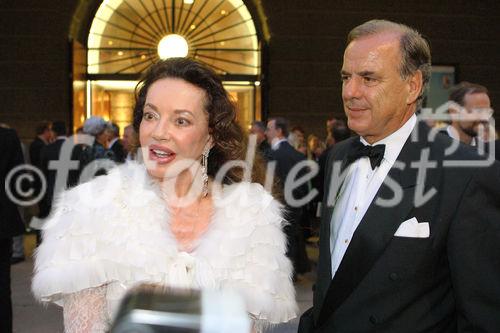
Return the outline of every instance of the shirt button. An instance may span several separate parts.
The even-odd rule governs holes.
[[[348,241],[350,240],[346,239],[344,240],[345,244],[348,244],[350,242]]]
[[[372,314],[369,318],[370,322],[375,325],[378,323],[378,318],[373,315]]]
[[[357,205],[356,207],[355,205],[354,210],[357,211],[358,209]]]

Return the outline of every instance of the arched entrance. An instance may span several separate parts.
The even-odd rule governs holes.
[[[134,89],[141,74],[154,62],[178,51],[178,46],[164,42],[172,37],[184,43],[185,56],[194,58],[210,67],[220,74],[226,87],[238,106],[238,121],[245,128],[255,119],[261,119],[262,100],[261,95],[263,38],[260,38],[253,18],[244,2],[239,0],[105,0],[95,5],[94,12],[87,30],[86,41],[73,41],[73,127],[78,128],[90,115],[98,115],[115,122],[122,128],[132,122],[132,110],[134,102]]]

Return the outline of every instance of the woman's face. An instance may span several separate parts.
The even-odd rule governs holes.
[[[139,136],[144,158],[150,175],[160,179],[177,176],[180,172],[172,170],[172,166],[180,162],[186,162],[190,165],[189,161],[199,160],[206,145],[210,144],[210,138],[208,124],[208,116],[204,108],[206,98],[204,90],[181,79],[165,78],[155,82],[149,87],[143,111],[143,117],[140,125]]]

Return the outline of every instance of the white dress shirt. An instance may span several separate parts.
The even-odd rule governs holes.
[[[393,133],[385,138],[372,145],[382,144],[386,145],[383,159],[379,167],[372,170],[369,158],[363,157],[357,160],[348,167],[347,175],[343,184],[332,215],[330,237],[330,241],[332,278],[338,269],[355,231],[391,168],[394,164],[403,146],[407,140],[416,124],[417,119],[414,114],[403,126]],[[365,145],[369,145],[361,136],[360,141]]]
[[[271,146],[272,150],[276,150],[280,148],[279,147],[281,143],[287,141],[286,137],[281,139],[274,139],[272,142]]]
[[[112,149],[111,148],[114,144],[114,143],[118,141],[120,139],[117,137],[113,139],[109,142],[108,149]]]

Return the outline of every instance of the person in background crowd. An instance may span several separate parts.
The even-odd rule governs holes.
[[[12,249],[11,264],[13,265],[25,261],[24,242],[24,233],[16,236],[12,237]],[[20,141],[22,151],[23,159],[23,163],[29,159],[28,152],[24,143]],[[25,207],[18,206],[19,213],[24,224],[25,219],[26,215]],[[11,128],[6,124],[0,123],[0,127],[7,129]]]
[[[251,126],[250,130],[250,134],[252,134],[256,135],[257,144],[257,148],[260,153],[265,160],[269,160],[270,152],[271,147],[266,138],[266,126],[264,122],[260,121],[254,121]]]
[[[405,25],[383,20],[372,20],[355,27],[348,35],[341,73],[343,102],[349,128],[359,135],[334,145],[328,158],[320,234],[318,272],[312,308],[304,313],[299,324],[299,333],[374,332],[394,333],[407,332],[497,332],[500,325],[500,205],[500,163],[495,162],[487,167],[473,148],[462,144],[450,151],[455,145],[452,138],[438,133],[432,136],[432,130],[416,116],[431,76],[431,57],[429,44],[417,31]],[[446,165],[448,162],[460,163],[460,167]]]
[[[124,128],[124,131],[122,141],[125,151],[126,149],[127,155],[126,160],[142,160],[141,154],[139,151],[140,144],[138,134],[133,127],[133,125],[129,125]]]
[[[270,157],[269,161],[276,161],[276,174],[281,192],[285,192],[285,184],[288,178],[290,171],[296,164],[306,160],[305,155],[299,152],[289,144],[287,140],[288,134],[288,121],[280,117],[269,119],[267,124],[266,135],[268,141],[271,146]],[[305,242],[301,228],[301,220],[304,213],[304,207],[294,207],[285,202],[287,212],[286,217],[290,224],[285,229],[288,240],[288,250],[287,254],[294,264],[295,274],[301,274],[310,271],[310,265],[305,248]],[[308,192],[307,183],[294,190],[293,194],[294,198],[298,199],[304,197]]]
[[[39,124],[36,128],[36,135],[37,135],[30,145],[29,149],[30,163],[41,171],[41,152],[43,148],[53,141],[54,135],[52,128],[52,123],[44,121]],[[42,185],[39,178],[35,176],[34,191],[35,198],[40,192],[42,188]],[[37,203],[38,209],[38,218],[43,218],[44,210],[43,212],[44,207],[41,201]],[[36,241],[37,245],[39,244],[41,239],[39,230],[35,229],[36,237]]]
[[[308,136],[307,143],[307,158],[315,161],[318,162],[319,158],[325,150],[326,148],[325,143],[320,140],[316,135],[312,134]]]
[[[6,188],[12,193],[16,193],[14,176],[9,183],[0,185],[0,288],[0,332],[12,333],[12,311],[10,270],[12,251],[12,238],[24,233],[25,227],[17,206],[11,199],[7,193]],[[0,147],[2,147],[0,162],[0,178],[5,181],[11,170],[20,165],[24,162],[20,141],[15,131],[11,129],[0,127]]]
[[[47,181],[47,189],[40,206],[44,208],[41,211],[40,218],[46,218],[50,214],[54,197],[56,197],[59,192],[66,189],[74,183],[73,179],[77,178],[77,170],[70,170],[66,184],[63,184],[63,188],[55,188],[56,184],[56,170],[49,168],[51,161],[58,161],[60,158],[62,146],[67,141],[67,130],[66,123],[62,121],[55,121],[52,127],[57,139],[52,143],[44,147],[41,154],[41,169]],[[72,159],[75,160],[75,150],[72,153]]]
[[[307,145],[305,141],[305,132],[302,127],[298,126],[294,126],[291,130],[288,136],[288,141],[296,150],[305,155],[307,155]]]
[[[42,148],[53,141],[54,135],[52,129],[52,124],[49,122],[41,122],[36,128],[36,136],[30,145],[29,149],[30,163],[35,166],[39,168],[40,166],[40,155]]]
[[[320,207],[323,200],[324,188],[325,172],[328,155],[331,150],[335,144],[347,139],[352,135],[344,119],[332,118],[335,120],[332,125],[329,131],[329,136],[330,134],[333,143],[325,149],[325,150],[318,159],[319,172],[314,181],[317,187],[318,193],[317,198],[318,204]]]
[[[451,137],[469,145],[478,146],[478,140],[483,140],[487,136],[479,137],[479,131],[485,132],[489,130],[489,121],[493,114],[487,88],[478,84],[463,81],[451,89],[449,96],[449,100],[455,103],[450,105],[449,110],[451,120],[451,124],[444,131]]]
[[[319,202],[319,197],[317,196],[307,203],[307,205],[305,210],[306,212],[301,220],[301,224],[304,232],[304,237],[307,241],[311,236],[315,235],[317,231],[318,219],[317,211]],[[318,136],[312,134],[307,137],[307,155],[308,159],[318,163],[320,157],[326,148],[325,143],[320,140]],[[320,179],[317,174],[309,183],[311,189],[309,190],[321,188]]]
[[[101,162],[105,162],[105,160],[109,160],[114,161],[115,159],[114,153],[108,149],[109,143],[109,137],[107,131],[111,124],[100,117],[92,116],[84,122],[83,130],[84,134],[90,135],[94,137],[94,143],[90,146],[84,146],[82,150],[79,154],[80,164],[80,176],[84,169],[92,162],[96,161]],[[105,170],[103,170],[102,166],[97,165],[93,165],[92,170],[89,170],[89,174],[95,175],[97,176],[106,174]]]
[[[120,139],[119,132],[119,128],[117,124],[113,123],[110,123],[112,124],[108,127],[109,143],[108,149],[112,151],[114,156],[114,161],[118,163],[124,163],[126,158],[126,152],[122,143]]]

